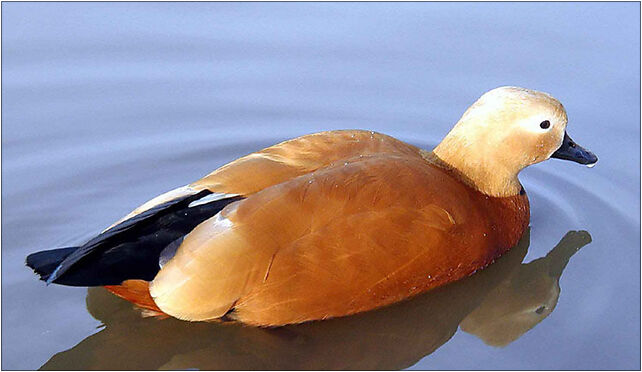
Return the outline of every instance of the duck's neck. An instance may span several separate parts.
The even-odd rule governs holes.
[[[498,158],[497,154],[493,154],[494,149],[482,148],[471,143],[451,132],[431,153],[426,153],[429,160],[443,167],[450,169],[463,181],[484,194],[495,197],[506,197],[518,195],[522,188],[517,176],[520,169],[515,169],[505,166],[505,162],[489,160]]]

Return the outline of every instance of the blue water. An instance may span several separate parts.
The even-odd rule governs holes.
[[[159,368],[250,369],[364,368],[369,369],[640,369],[640,5],[636,3],[2,3],[2,369],[155,369]],[[127,304],[101,290],[43,285],[24,265],[25,255],[38,250],[81,243],[152,196],[197,179],[230,160],[283,140],[311,132],[343,128],[361,128],[379,131],[428,149],[436,145],[465,110],[482,93],[500,85],[516,85],[549,92],[563,102],[569,114],[569,135],[601,158],[593,170],[556,159],[529,168],[520,175],[532,205],[530,237],[506,257],[476,276],[400,305],[354,317],[274,330],[144,319]]]

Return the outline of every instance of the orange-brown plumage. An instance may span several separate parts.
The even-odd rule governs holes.
[[[338,130],[311,134],[289,140],[243,157],[219,168],[208,175],[190,185],[195,188],[205,187],[220,192],[248,195],[253,194],[266,188],[332,165],[342,164],[349,159],[367,156],[375,154],[392,154],[415,158],[421,157],[421,150],[413,146],[386,135],[371,131],[359,130]]]
[[[306,164],[322,167],[321,160],[309,161],[311,157],[326,153],[330,164],[284,182],[269,180],[273,166],[258,167],[246,177],[274,184],[221,211],[235,226],[234,230],[259,269],[237,281],[246,285],[226,305],[220,315],[232,310],[235,318],[250,324],[274,325],[347,315],[392,303],[471,274],[488,264],[515,244],[528,224],[528,201],[525,194],[504,198],[489,197],[461,182],[455,174],[430,162],[430,156],[411,146],[383,135],[365,131],[337,131],[301,137],[306,146],[313,145],[312,138],[327,146],[306,154]],[[183,244],[183,254],[173,259],[175,265],[183,261],[185,266],[193,265],[199,253],[190,249],[192,242],[205,234],[206,248],[220,242],[209,238],[210,229],[206,222],[193,231]],[[236,190],[233,183],[218,182],[216,175],[227,182],[236,174],[242,175],[245,161],[240,160],[197,182],[224,186],[212,191],[231,192]],[[137,292],[126,295],[110,286],[113,292],[145,308],[161,312],[147,292],[136,283]],[[346,149],[338,156],[332,153],[332,144],[345,139],[357,138],[352,153]],[[274,159],[251,155],[256,163],[270,164]],[[305,169],[290,157],[289,170]],[[245,274],[248,266],[239,266],[232,269]],[[288,141],[286,146],[296,150],[296,141]],[[226,240],[225,251],[237,249]],[[228,257],[217,257],[229,267]],[[204,303],[195,292],[190,296]],[[274,149],[258,153],[278,153]]]
[[[269,248],[265,241],[276,232],[280,235],[272,250],[271,265],[265,278],[257,277],[234,304],[234,317],[246,323],[261,325],[274,325],[347,315],[389,304],[469,275],[488,264],[516,243],[528,223],[528,202],[525,195],[506,198],[490,198],[464,185],[441,168],[425,164],[425,160],[391,157],[381,155],[350,165],[343,165],[298,179],[283,190],[278,187],[239,205],[232,223],[251,226],[244,239],[249,245]],[[272,199],[270,211],[263,214],[260,206]],[[279,223],[289,223],[289,236],[282,233]],[[347,184],[337,187],[336,178],[352,180]]]
[[[154,256],[163,267],[154,269],[153,281],[128,280],[117,286],[107,286],[110,291],[150,311],[192,321],[211,321],[225,316],[251,325],[272,326],[344,316],[391,304],[462,278],[490,264],[519,241],[529,222],[529,201],[516,176],[523,168],[555,155],[587,164],[598,158],[570,141],[565,132],[567,115],[558,101],[544,93],[509,87],[490,91],[471,107],[439,146],[429,152],[382,134],[360,130],[322,132],[292,139],[233,161],[193,183],[150,200],[105,231],[106,239],[128,243],[136,222],[148,226],[159,218],[166,227],[164,244]],[[31,260],[43,262],[40,274],[59,281],[58,269],[50,274],[46,253]],[[66,270],[83,257],[73,254],[63,262]],[[88,256],[103,243],[99,240],[84,251]],[[189,217],[182,216],[199,216],[198,224],[188,225]],[[72,276],[66,280],[74,285],[79,281]],[[540,125],[541,118],[547,118],[548,125]],[[149,269],[137,275],[148,275]]]
[[[126,280],[120,285],[113,285],[105,286],[106,289],[119,297],[131,302],[141,308],[150,312],[150,315],[161,317],[167,317],[167,315],[160,310],[156,305],[149,293],[149,282],[142,280]]]
[[[221,168],[193,185],[206,185],[217,192],[236,193],[240,190],[251,192],[247,185],[268,185],[264,189],[244,195],[248,198],[230,205],[219,214],[234,227],[216,233],[215,221],[204,222],[186,237],[179,252],[155,279],[155,300],[176,316],[188,319],[213,319],[234,310],[232,316],[246,323],[273,325],[346,315],[391,303],[468,275],[486,265],[517,242],[528,223],[528,203],[525,195],[502,198],[488,197],[461,181],[455,173],[434,163],[428,153],[387,136],[367,131],[334,131],[305,136],[246,157]],[[245,182],[241,188],[235,188],[235,177]],[[250,158],[253,172],[243,172]],[[213,274],[189,276],[190,271]],[[269,178],[278,166],[277,179]],[[216,295],[206,295],[212,288],[216,288]],[[299,142],[306,151],[297,151]],[[291,178],[282,180],[284,173]]]

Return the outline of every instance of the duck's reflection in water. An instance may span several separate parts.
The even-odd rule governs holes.
[[[528,230],[519,244],[494,264],[470,277],[401,303],[377,310],[348,317],[271,329],[254,328],[232,323],[191,323],[170,319],[163,320],[144,318],[128,303],[110,294],[102,288],[93,288],[88,291],[87,306],[92,315],[105,324],[105,329],[87,338],[71,349],[54,355],[41,369],[232,369],[399,369],[409,367],[448,341],[461,325],[463,330],[479,337],[491,345],[505,345],[515,340],[550,314],[556,305],[560,291],[558,280],[572,255],[592,240],[586,231],[568,232],[549,254],[528,264],[521,264],[529,247],[529,234]]]
[[[523,334],[534,327],[551,313],[557,304],[560,292],[559,280],[571,256],[592,240],[588,232],[577,232],[571,231],[565,235],[555,248],[546,255],[527,264],[523,264],[503,279],[500,284],[488,293],[479,307],[469,314],[460,325],[463,331],[476,335],[487,344],[494,346],[505,346],[519,338]]]

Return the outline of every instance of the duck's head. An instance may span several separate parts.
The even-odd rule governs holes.
[[[576,144],[566,133],[567,119],[566,111],[559,101],[546,93],[515,87],[500,87],[485,93],[464,113],[460,120],[433,152],[440,161],[455,169],[465,179],[480,191],[492,196],[510,196],[518,193],[522,190],[516,175],[525,167],[552,158],[570,160],[590,166],[597,162],[597,157],[589,151]]]

